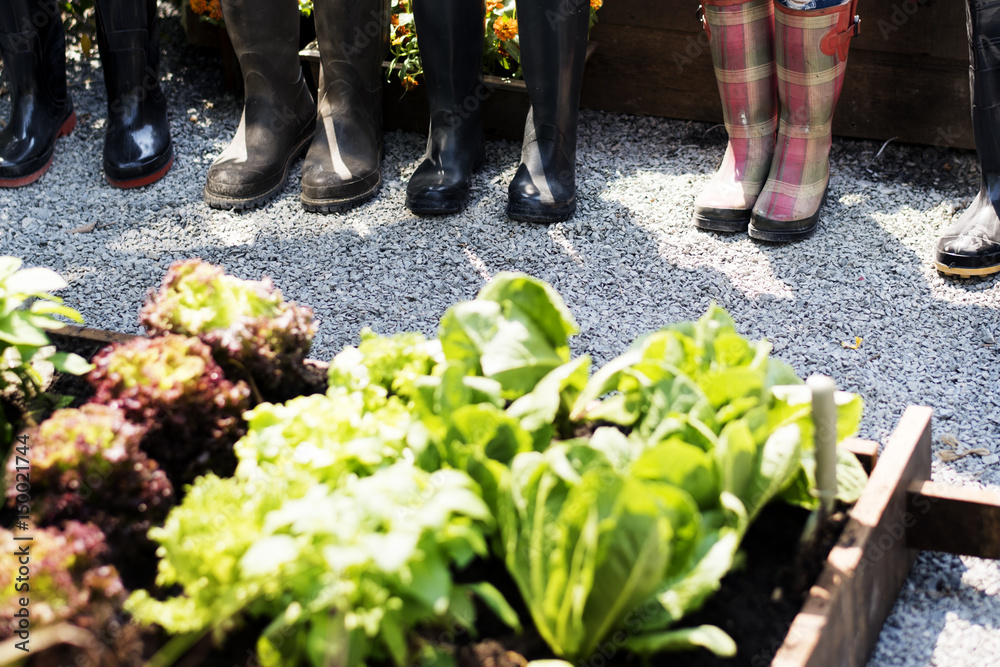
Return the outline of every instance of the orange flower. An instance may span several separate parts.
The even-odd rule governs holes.
[[[505,3],[504,0],[486,0],[486,8],[488,12],[490,12],[503,9]]]
[[[219,0],[190,0],[189,4],[191,9],[197,14],[207,14],[213,20],[221,21],[223,17],[221,6]]]
[[[405,90],[409,91],[414,89],[420,84],[413,76],[407,76],[402,79],[402,84]]]
[[[603,5],[603,0],[590,0],[590,5],[593,10],[599,10]]]
[[[390,20],[390,24],[393,26],[398,26],[399,24],[399,16],[395,14],[391,16]]]
[[[518,31],[518,27],[517,20],[501,16],[494,22],[494,31],[497,37],[502,41],[509,41],[517,37]]]

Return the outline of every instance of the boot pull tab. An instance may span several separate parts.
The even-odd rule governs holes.
[[[701,22],[703,29],[704,29],[709,40],[711,40],[711,29],[706,17],[705,3],[701,3],[698,7],[695,13],[696,18]]]
[[[850,39],[860,33],[861,18],[857,13],[858,0],[850,0],[852,1],[841,6],[837,22],[823,38],[820,45],[822,52],[829,56],[837,55],[842,62],[847,59]]]

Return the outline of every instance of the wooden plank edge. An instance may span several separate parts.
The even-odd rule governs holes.
[[[858,438],[848,438],[839,445],[856,456],[864,468],[867,474],[870,476],[878,461],[878,450],[879,446],[877,442]]]
[[[1000,558],[1000,493],[978,489],[957,487],[928,481],[912,483],[909,488],[910,504],[920,512],[915,515],[916,522],[907,530],[907,545],[913,549],[940,551],[954,554],[996,559]]]
[[[110,344],[115,343],[126,342],[140,336],[135,335],[75,325],[66,325],[60,329],[52,330],[51,333],[62,336],[81,339],[89,342]]]
[[[829,555],[824,570],[792,624],[772,663],[775,667],[864,667],[918,553],[905,540],[907,524],[914,520],[907,508],[909,486],[914,482],[929,479],[931,459],[931,408],[910,406],[905,412],[885,448],[838,542]]]

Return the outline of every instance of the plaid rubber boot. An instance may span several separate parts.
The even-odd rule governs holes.
[[[754,207],[749,232],[751,238],[776,242],[786,242],[806,238],[815,231],[829,181],[829,153],[832,142],[831,130],[833,114],[844,80],[850,38],[858,32],[859,20],[856,14],[857,0],[839,6],[815,10],[793,10],[777,4],[775,18],[775,43],[778,77],[778,91],[781,108],[776,150],[767,181]]]
[[[772,0],[703,0],[703,21],[709,40],[729,141],[721,167],[695,202],[694,224],[701,229],[724,232],[745,231],[750,221],[751,210],[766,181],[774,151],[777,123],[777,79],[774,58],[774,8]]]

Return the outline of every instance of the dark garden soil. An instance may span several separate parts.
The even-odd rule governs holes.
[[[93,395],[93,388],[89,385],[84,377],[57,373],[52,386],[47,390],[52,394],[71,397],[73,402],[67,407],[78,407],[88,401]],[[81,337],[54,333],[50,333],[49,338],[60,352],[74,353],[89,361],[102,349],[106,347],[106,343],[89,340]]]

